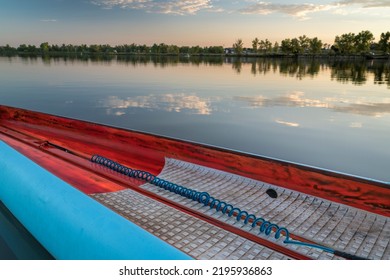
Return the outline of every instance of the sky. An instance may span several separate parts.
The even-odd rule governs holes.
[[[275,1],[259,0],[126,0],[0,0],[0,45],[9,45],[16,47],[23,43],[35,45],[45,42],[52,44],[109,44],[113,46],[132,43],[149,45],[163,43],[181,46],[219,46],[230,47],[238,39],[242,39],[245,47],[251,47],[251,41],[256,37],[262,40],[268,39],[273,42],[305,35],[311,38],[318,37],[324,43],[332,44],[336,35],[340,35],[351,32],[356,34],[366,29],[372,32],[377,42],[382,32],[390,31],[390,0],[301,0],[295,1],[279,0]]]

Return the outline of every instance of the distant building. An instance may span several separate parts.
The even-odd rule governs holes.
[[[235,52],[234,48],[225,48],[224,51],[225,54],[235,54]]]

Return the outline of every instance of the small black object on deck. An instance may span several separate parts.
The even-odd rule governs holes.
[[[269,189],[265,192],[272,198],[277,198],[278,196],[277,192],[273,189]]]

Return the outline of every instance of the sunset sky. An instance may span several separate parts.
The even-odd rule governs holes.
[[[161,43],[192,46],[197,45],[203,46],[220,45],[230,48],[237,38],[243,39],[245,47],[250,47],[252,38],[267,39],[273,42],[296,37],[304,34],[310,37],[317,37],[325,43],[333,43],[335,36],[350,32],[357,33],[363,30],[370,30],[378,41],[381,33],[390,31],[390,0],[327,0],[323,1],[313,0],[301,0],[293,1],[281,0],[273,1],[245,0],[239,1],[229,0],[64,0],[0,0],[0,45],[9,44],[16,47],[23,43],[38,45],[46,40],[51,44],[109,44],[114,45],[135,43],[150,45],[154,43]]]

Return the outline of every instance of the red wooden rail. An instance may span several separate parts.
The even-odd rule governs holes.
[[[163,167],[165,157],[170,157],[237,174],[308,194],[339,203],[348,205],[390,217],[390,187],[388,183],[373,181],[296,164],[204,145],[135,131],[127,130],[56,116],[10,107],[0,106],[0,139],[18,147],[17,142],[9,139],[23,139],[33,145],[44,145],[47,141],[72,151],[82,157],[89,158],[94,154],[99,154],[133,168],[145,170],[157,175]],[[87,174],[73,174],[69,166],[67,174],[58,175],[62,171],[55,168],[55,164],[50,162],[52,157],[48,157],[40,163],[59,177],[68,176],[71,181],[81,180]],[[108,186],[101,189],[88,190],[87,186],[83,191],[88,193],[93,192],[107,191]],[[24,147],[19,147],[26,155],[36,153]],[[91,180],[93,174],[88,178]]]

